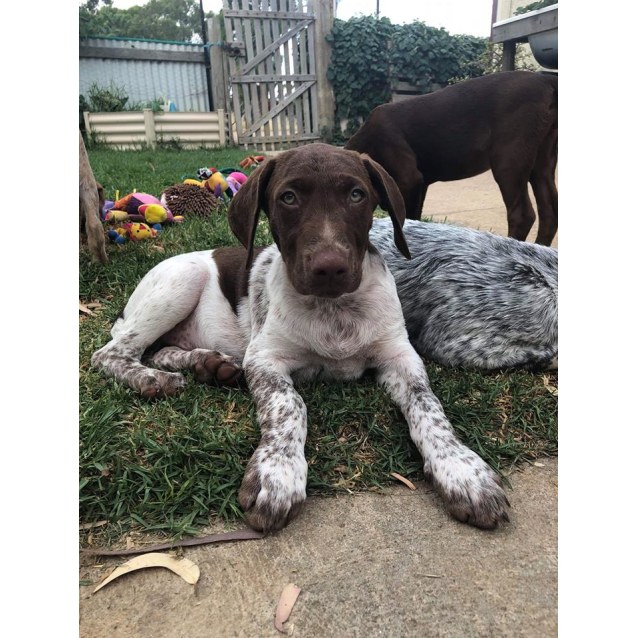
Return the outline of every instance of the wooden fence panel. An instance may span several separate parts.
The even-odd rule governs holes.
[[[227,41],[224,48],[230,86],[229,89],[237,141],[241,145],[269,150],[279,149],[291,143],[309,142],[321,138],[317,104],[317,88],[314,3],[309,0],[223,0],[223,11]]]

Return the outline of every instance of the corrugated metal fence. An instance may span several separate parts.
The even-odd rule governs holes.
[[[180,112],[188,111],[209,112],[203,45],[117,38],[80,38],[79,92],[86,96],[91,85],[95,83],[102,88],[107,88],[112,84],[124,89],[129,98],[128,103],[146,102],[157,99],[172,101]]]
[[[87,133],[101,142],[122,149],[135,148],[145,145],[154,146],[176,140],[185,148],[211,146],[224,146],[227,141],[225,133],[224,110],[203,113],[189,112],[184,113],[170,112],[153,112],[149,108],[141,112],[137,111],[105,113],[84,112],[84,117]]]

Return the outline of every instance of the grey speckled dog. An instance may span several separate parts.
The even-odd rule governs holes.
[[[306,408],[294,385],[319,376],[352,381],[369,369],[375,370],[379,384],[388,392],[404,414],[412,439],[423,457],[423,469],[455,519],[489,529],[508,519],[506,494],[496,473],[457,437],[429,383],[424,363],[409,341],[394,279],[368,237],[377,204],[390,212],[393,240],[406,259],[410,256],[402,230],[405,214],[403,199],[394,181],[380,165],[359,153],[315,143],[282,153],[255,170],[229,206],[229,225],[245,248],[222,248],[179,255],[159,263],[141,280],[112,329],[112,340],[92,356],[92,364],[147,397],[175,394],[187,382],[180,371],[190,369],[199,382],[226,383],[236,380],[242,366],[255,404],[262,437],[248,463],[238,498],[251,526],[268,531],[284,527],[299,511],[306,497],[307,464],[304,453],[307,425]],[[276,244],[265,249],[252,249],[261,210],[265,213]]]
[[[422,356],[446,366],[463,366],[487,370],[510,367],[522,367],[532,369],[553,368],[557,366],[557,331],[558,254],[555,249],[452,225],[406,220],[403,229],[412,258],[409,262],[398,252],[392,241],[392,224],[387,218],[374,221],[370,239],[380,252],[394,276],[411,342]]]

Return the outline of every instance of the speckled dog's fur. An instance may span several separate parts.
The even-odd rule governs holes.
[[[557,366],[558,311],[557,304],[558,280],[558,254],[555,249],[456,226],[407,220],[403,228],[412,257],[407,262],[392,243],[390,220],[380,219],[374,222],[370,235],[371,242],[378,248],[395,279],[411,342],[422,356],[449,367],[459,366],[487,370],[511,367],[534,369],[552,368]]]
[[[382,167],[363,155],[322,144],[314,144],[289,151],[259,167],[235,196],[229,210],[229,224],[246,249],[224,248],[181,255],[161,262],[142,279],[112,331],[113,340],[93,355],[93,364],[148,397],[175,393],[185,383],[179,369],[192,369],[200,381],[222,383],[235,381],[242,363],[248,385],[254,399],[262,436],[246,470],[238,498],[250,525],[265,532],[281,528],[297,514],[306,496],[307,464],[305,458],[306,408],[293,383],[321,376],[347,380],[359,378],[366,369],[376,369],[379,383],[387,390],[405,415],[412,438],[423,456],[425,471],[455,518],[482,528],[492,528],[507,519],[507,500],[499,478],[480,457],[460,442],[430,388],[423,361],[409,341],[394,280],[378,251],[368,242],[373,210],[379,204],[390,213],[394,242],[405,257],[410,257],[401,228],[406,214],[398,187]],[[261,209],[265,212],[276,244],[260,251],[253,260],[253,241]],[[252,265],[247,280],[242,261]]]

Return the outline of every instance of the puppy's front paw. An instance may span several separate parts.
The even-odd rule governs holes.
[[[269,532],[283,528],[298,514],[306,497],[305,491],[307,472],[307,463],[303,455],[284,456],[280,453],[258,448],[253,455],[246,470],[239,493],[239,502],[245,513],[248,524],[253,528],[260,531]]]
[[[443,498],[450,514],[459,521],[484,529],[494,529],[500,523],[509,521],[507,509],[510,505],[499,476],[477,455],[469,449],[458,456],[452,456],[433,464],[433,483]]]

